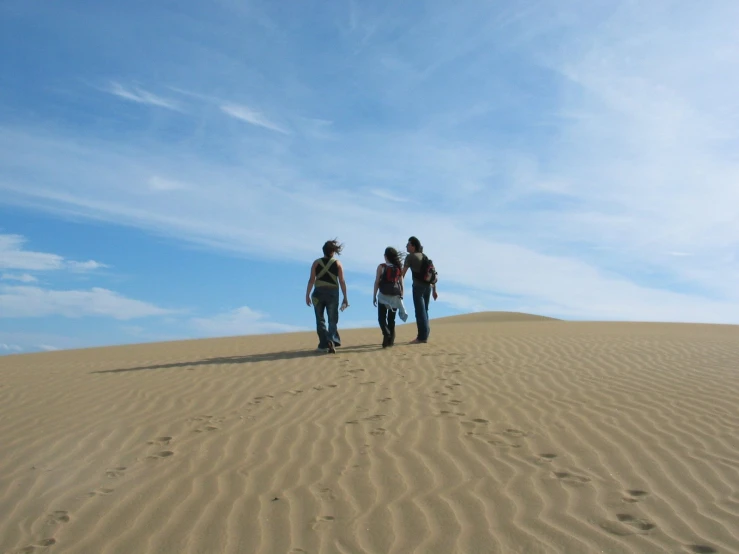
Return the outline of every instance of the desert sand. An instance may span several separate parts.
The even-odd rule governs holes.
[[[487,313],[433,320],[429,345],[403,344],[415,336],[414,322],[399,327],[396,347],[381,349],[379,329],[342,330],[343,345],[336,355],[315,354],[316,333],[236,337],[0,357],[0,552],[104,554],[357,553],[739,553],[739,326],[650,323],[566,322],[522,314]]]

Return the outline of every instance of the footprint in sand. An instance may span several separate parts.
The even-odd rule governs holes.
[[[494,439],[490,439],[486,441],[486,442],[491,445],[496,447],[507,448],[519,448],[522,446],[519,444],[513,443],[509,443],[502,441]]]
[[[321,499],[325,500],[326,501],[332,501],[336,499],[336,498],[331,488],[326,487],[322,487],[319,492]]]
[[[147,456],[147,458],[146,459],[150,460],[154,460],[167,458],[173,456],[175,452],[169,451],[162,451],[158,453],[153,455]]]
[[[553,472],[554,476],[560,480],[565,483],[576,485],[583,485],[591,481],[591,479],[587,477],[574,474],[567,472],[558,472]]]
[[[626,496],[623,497],[622,501],[629,503],[634,503],[639,502],[647,496],[648,496],[648,492],[642,490],[636,489],[631,489],[626,491]]]
[[[163,437],[158,437],[154,439],[147,442],[148,445],[154,445],[165,446],[169,444],[173,439],[173,437],[169,436],[161,436]]]
[[[528,436],[528,433],[516,429],[510,428],[503,433],[505,434],[512,437],[524,437]]]
[[[621,513],[615,515],[619,521],[628,525],[640,531],[644,531],[645,532],[654,529],[656,525],[648,521],[643,519],[637,518],[629,514]]]
[[[635,517],[629,514],[620,513],[616,515],[619,523],[611,521],[604,521],[598,522],[599,526],[608,533],[618,536],[628,536],[638,533],[642,534],[656,528],[656,525],[646,520]],[[628,528],[631,526],[634,530]]]
[[[327,515],[325,516],[321,516],[313,521],[312,526],[312,530],[319,530],[329,524],[336,520],[334,516]]]
[[[105,496],[109,495],[113,493],[115,489],[109,488],[100,488],[93,491],[89,492],[84,495],[86,497],[91,498],[97,496]]]
[[[717,550],[712,547],[707,545],[692,544],[687,546],[691,552],[698,554],[718,554],[718,550]]]
[[[56,510],[47,515],[47,524],[52,525],[67,523],[70,521],[70,517],[67,511],[63,510]]]
[[[124,476],[126,468],[125,466],[118,467],[106,470],[105,476],[110,479],[117,478]]]
[[[377,400],[382,403],[390,401],[393,399],[390,397],[387,397],[383,398]]]
[[[539,463],[549,463],[553,461],[553,460],[557,458],[557,455],[552,453],[540,453],[539,456],[536,461]]]
[[[205,431],[214,431],[219,429],[219,427],[213,425],[209,425],[202,429],[195,429],[191,432],[197,433],[201,433]]]
[[[362,419],[365,421],[377,421],[381,420],[387,416],[383,414],[376,414]]]
[[[376,428],[368,433],[374,436],[380,436],[385,434],[386,430],[383,428]]]
[[[57,542],[55,538],[48,538],[40,541],[36,544],[26,546],[19,551],[24,554],[29,554],[35,552],[36,549],[41,548],[46,548],[53,545]]]

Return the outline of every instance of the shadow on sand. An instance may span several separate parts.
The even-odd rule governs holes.
[[[294,350],[287,351],[238,356],[209,358],[191,362],[183,362],[126,368],[94,371],[90,373],[95,374],[118,373],[174,368],[193,368],[197,366],[225,364],[239,364],[265,362],[270,362],[328,355],[314,350]],[[379,344],[369,344],[346,347],[338,347],[337,356],[343,353],[362,352],[383,349]]]

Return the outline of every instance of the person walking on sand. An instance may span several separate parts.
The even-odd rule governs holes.
[[[340,308],[342,312],[349,307],[342,263],[334,255],[340,255],[344,246],[336,240],[330,240],[325,243],[322,248],[324,256],[315,260],[311,266],[310,275],[305,298],[307,306],[313,306],[315,313],[317,332],[319,339],[318,351],[336,353],[335,348],[341,345],[338,329],[339,309],[339,286],[343,295],[343,301]],[[324,311],[328,319],[328,328],[324,315]]]
[[[431,296],[437,301],[438,296],[435,283],[431,284],[425,281],[422,274],[423,265],[427,259],[423,252],[423,248],[419,239],[412,235],[408,240],[406,247],[408,254],[405,259],[404,263],[403,276],[404,278],[409,268],[412,273],[412,292],[418,335],[410,344],[427,343],[430,332],[430,327],[428,313],[428,309]]]
[[[403,292],[402,263],[400,254],[395,248],[387,247],[384,253],[385,263],[379,264],[377,268],[373,294],[373,303],[378,309],[378,320],[383,336],[382,348],[394,346],[395,336],[395,325],[396,313],[399,313],[401,319],[404,323],[408,318],[403,302]]]

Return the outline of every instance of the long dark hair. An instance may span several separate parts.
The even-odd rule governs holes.
[[[324,256],[331,257],[332,253],[336,253],[336,254],[340,255],[344,245],[339,243],[337,239],[326,241],[322,248]]]
[[[384,254],[390,263],[396,267],[401,268],[403,261],[400,253],[395,248],[391,247],[387,247],[384,252]]]
[[[419,253],[423,253],[423,248],[419,239],[414,236],[411,236],[408,240],[409,243],[414,246],[415,250],[415,252]]]

